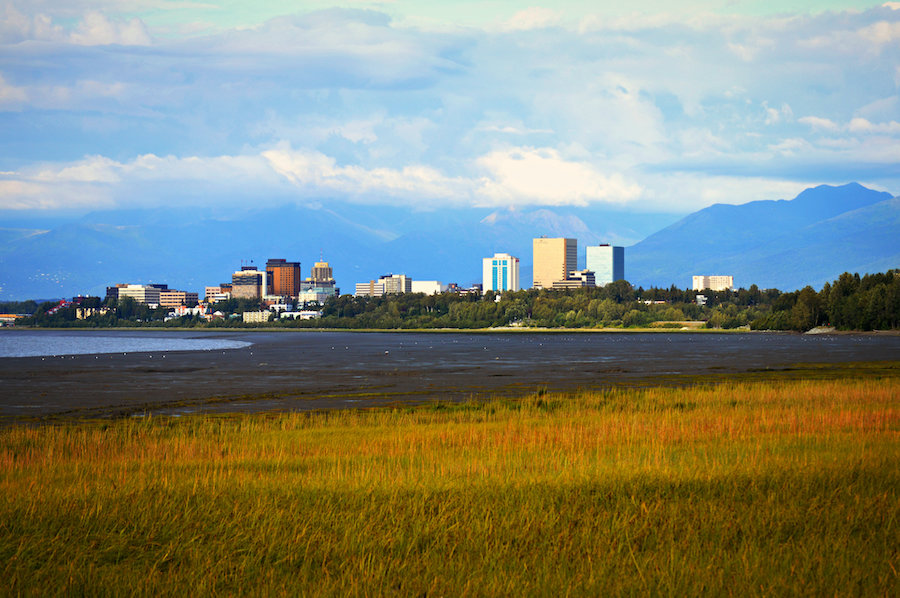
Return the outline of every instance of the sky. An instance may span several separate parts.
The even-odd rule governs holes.
[[[206,0],[0,0],[0,215],[114,208],[297,203],[301,205],[354,204],[404,206],[413,209],[597,206],[637,212],[687,213],[712,204],[793,197],[808,186],[854,182],[900,194],[900,2],[814,1],[644,1],[639,9],[622,2],[559,0],[552,3],[470,0],[361,2]]]

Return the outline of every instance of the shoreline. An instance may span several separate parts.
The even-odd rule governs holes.
[[[272,332],[299,333],[309,332],[378,333],[439,333],[482,334],[526,334],[530,333],[551,334],[573,333],[596,334],[636,334],[640,333],[663,334],[777,334],[800,335],[823,335],[900,336],[900,329],[890,330],[843,330],[833,329],[821,330],[813,329],[803,332],[791,330],[752,330],[744,328],[726,329],[691,327],[653,327],[627,328],[605,327],[601,328],[537,327],[525,327],[455,328],[318,328],[284,327],[233,327],[223,328],[201,327],[153,327],[149,326],[131,327],[56,327],[10,326],[0,328],[0,333],[7,330],[86,332],[111,331],[134,331],[220,333]]]

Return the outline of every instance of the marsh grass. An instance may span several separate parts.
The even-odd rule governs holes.
[[[38,427],[15,426],[0,430],[0,590],[8,594],[203,594],[403,595],[716,594],[739,595],[827,594],[898,595],[900,586],[900,379],[875,377],[859,380],[729,382],[693,388],[649,388],[558,394],[544,390],[521,399],[374,410],[168,418],[153,417]]]

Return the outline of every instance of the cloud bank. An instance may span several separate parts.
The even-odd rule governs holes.
[[[409,14],[403,19],[380,11],[333,9],[287,14],[244,26],[206,28],[198,18],[221,7],[191,4],[190,19],[177,20],[188,8],[148,1],[135,3],[6,2],[0,10],[0,117],[7,139],[0,144],[0,209],[88,208],[138,204],[239,203],[255,197],[301,202],[340,201],[435,208],[444,206],[607,205],[636,210],[690,211],[712,203],[792,196],[807,185],[855,180],[896,193],[900,182],[900,12],[892,3],[866,10],[750,16],[705,13],[637,15],[562,11],[542,6],[514,9],[483,26],[454,26]],[[153,10],[167,13],[166,26],[144,20]]]

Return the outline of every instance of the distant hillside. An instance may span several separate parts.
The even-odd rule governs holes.
[[[900,202],[888,193],[875,191],[854,183],[838,187],[822,186],[806,190],[792,200],[758,201],[740,205],[714,205],[699,211],[652,235],[626,250],[626,277],[637,286],[690,287],[693,274],[734,274],[736,286],[794,290],[809,285],[818,288],[843,272],[873,273],[900,267]]]
[[[259,267],[270,257],[301,261],[304,277],[320,256],[331,263],[341,291],[352,293],[354,284],[388,273],[404,273],[414,278],[471,285],[481,279],[481,259],[499,251],[521,258],[521,285],[528,288],[532,281],[532,238],[542,235],[575,237],[579,245],[579,265],[583,266],[585,245],[605,242],[626,245],[645,238],[626,250],[626,278],[635,285],[690,287],[692,274],[733,274],[737,285],[790,290],[810,284],[818,288],[844,271],[877,272],[900,266],[900,199],[855,185],[809,189],[790,201],[759,201],[738,206],[718,204],[687,216],[658,213],[632,213],[599,207],[516,210],[463,209],[415,210],[409,208],[342,204],[323,200],[321,206],[297,206],[112,210],[64,220],[9,219],[0,231],[0,301],[105,293],[105,286],[119,282],[160,282],[178,288],[202,293],[205,286],[229,281],[233,271],[252,258]]]
[[[12,228],[0,229],[0,301],[105,293],[105,286],[119,282],[158,282],[182,289],[203,292],[204,286],[230,281],[231,273],[252,258],[259,267],[270,257],[301,261],[304,277],[320,255],[331,264],[341,291],[353,293],[354,282],[366,281],[390,272],[407,274],[414,278],[471,285],[481,280],[481,259],[497,252],[508,252],[522,259],[521,284],[531,285],[531,239],[542,234],[577,237],[579,244],[639,239],[678,217],[667,214],[633,214],[592,209],[536,209],[528,211],[473,209],[412,210],[407,208],[328,203],[328,207],[279,206],[266,208],[117,210],[100,212],[39,228],[35,221]]]

